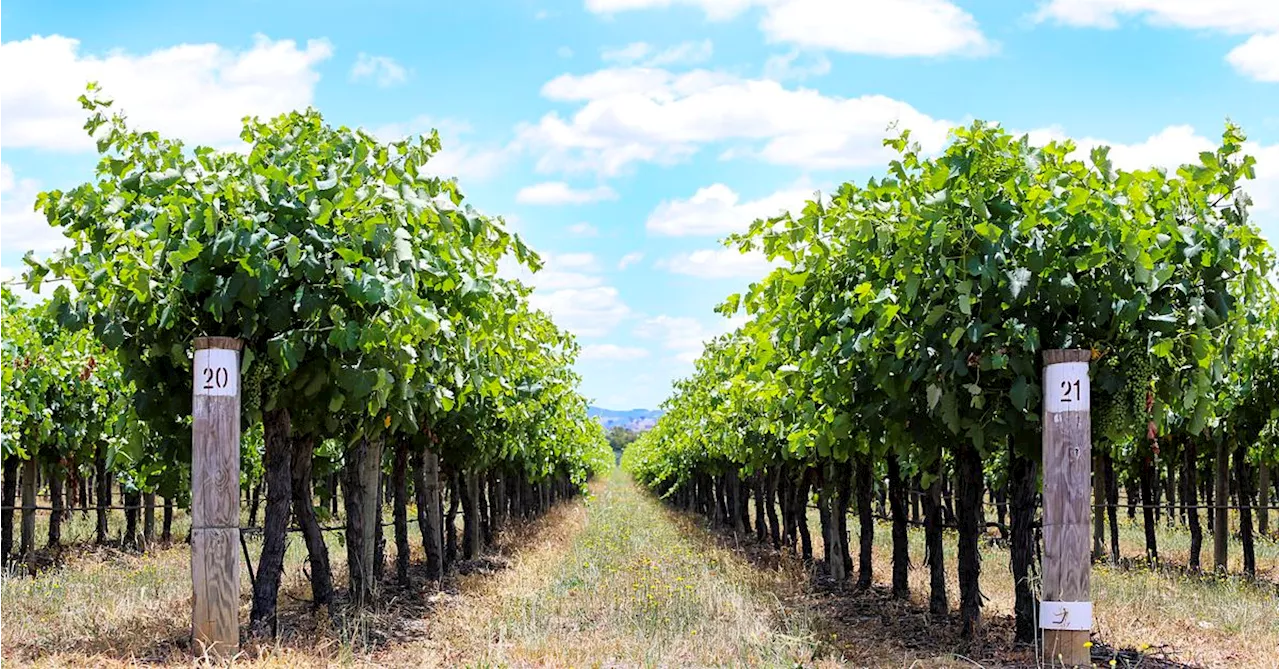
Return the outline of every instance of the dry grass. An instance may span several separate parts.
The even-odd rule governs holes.
[[[1280,628],[1277,622],[1277,545],[1273,539],[1256,541],[1258,580],[1252,582],[1243,578],[1190,575],[1179,569],[1152,570],[1141,566],[1117,567],[1094,565],[1091,577],[1096,637],[1111,646],[1163,654],[1177,661],[1216,667],[1275,667]],[[1013,616],[1014,586],[1007,549],[984,541],[980,582],[981,592],[988,598],[982,612],[989,620]],[[924,561],[924,531],[913,527],[908,535],[912,565],[908,576],[914,604],[927,609],[929,574]],[[1162,563],[1186,564],[1190,540],[1186,530],[1166,527],[1162,522],[1156,535]],[[890,523],[877,521],[873,554],[875,583],[885,587],[890,586],[892,548]],[[1139,562],[1145,547],[1141,516],[1133,523],[1122,513],[1119,521],[1121,553],[1126,563]],[[958,606],[959,596],[954,531],[947,531],[944,543],[948,596],[953,612]],[[816,510],[809,516],[817,556],[823,551]],[[1230,546],[1230,569],[1241,570],[1241,547],[1234,538]],[[1212,561],[1212,536],[1207,534],[1202,560]],[[856,549],[857,521],[851,518],[850,527]]]
[[[533,524],[514,526],[500,537],[496,555],[437,587],[417,578],[408,590],[390,589],[383,607],[363,614],[336,610],[334,619],[309,611],[303,542],[291,534],[281,599],[281,637],[264,645],[245,643],[240,664],[255,666],[827,666],[972,666],[966,656],[991,666],[1028,659],[1030,653],[960,645],[945,625],[921,615],[928,589],[921,531],[911,531],[913,602],[891,602],[880,587],[868,593],[833,595],[813,590],[807,569],[795,558],[704,530],[694,518],[666,509],[619,473],[594,486],[595,498],[562,505]],[[6,576],[0,586],[0,656],[5,666],[127,666],[139,664],[191,665],[189,550],[181,543],[140,555],[95,546],[68,550],[61,565],[36,577]],[[1165,647],[1177,659],[1213,666],[1276,666],[1277,547],[1272,539],[1257,544],[1262,583],[1186,576],[1176,571],[1094,567],[1093,582],[1098,638],[1116,647]],[[981,580],[992,639],[1006,639],[1013,596],[1005,549],[985,545]],[[890,570],[889,526],[877,525],[874,556],[877,585],[887,587]],[[1188,540],[1183,530],[1160,528],[1162,558],[1185,561]],[[1142,528],[1121,516],[1122,551],[1129,558],[1142,555]],[[327,535],[337,584],[345,584],[345,552],[336,532]],[[69,540],[91,539],[93,517],[75,514],[64,530]],[[946,540],[949,589],[953,610],[958,600],[953,535]],[[247,621],[250,590],[247,571],[242,568],[242,621]],[[175,536],[186,536],[185,515],[175,518]],[[1232,544],[1233,567],[1238,569],[1239,545]],[[250,538],[249,549],[256,561],[259,544]],[[418,549],[416,526],[411,525],[411,543]]]
[[[795,666],[829,654],[820,623],[807,609],[787,607],[783,601],[798,593],[805,580],[797,568],[764,571],[754,568],[740,553],[699,540],[705,536],[688,518],[676,516],[642,493],[619,470],[588,503],[562,508],[535,544],[515,555],[512,567],[491,578],[463,579],[460,593],[441,610],[427,640],[384,656],[389,664],[494,666]]]

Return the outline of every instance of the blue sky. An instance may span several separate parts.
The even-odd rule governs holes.
[[[56,3],[9,0],[0,9],[0,276],[13,277],[27,249],[48,254],[61,237],[29,209],[37,191],[83,183],[96,163],[75,99],[88,79],[97,79],[136,123],[194,143],[234,148],[241,118],[315,105],[331,123],[364,127],[387,139],[438,127],[446,147],[435,169],[456,177],[477,209],[503,217],[545,256],[547,268],[532,278],[535,303],[580,337],[585,394],[610,408],[656,407],[673,379],[688,373],[704,339],[733,327],[711,307],[768,270],[760,259],[725,250],[718,239],[842,183],[875,175],[886,162],[880,143],[890,122],[909,128],[927,151],[942,146],[948,127],[979,117],[1043,139],[1070,137],[1085,145],[1108,143],[1121,167],[1175,166],[1212,147],[1227,117],[1243,125],[1259,160],[1254,217],[1276,244],[1280,159],[1280,4],[1272,0],[1052,0],[1041,2],[914,0],[638,0],[395,2]]]

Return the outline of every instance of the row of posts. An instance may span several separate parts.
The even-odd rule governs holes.
[[[1043,351],[1043,568],[1039,623],[1042,633],[1042,656],[1049,665],[1088,666],[1092,608],[1090,597],[1090,486],[1091,444],[1089,366],[1091,351],[1070,349]],[[192,426],[192,511],[193,647],[198,653],[232,657],[238,650],[240,584],[238,546],[239,537],[240,423],[240,365],[242,340],[224,337],[199,337],[194,343]]]

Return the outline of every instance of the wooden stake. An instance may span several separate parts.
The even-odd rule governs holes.
[[[1044,542],[1042,596],[1039,625],[1043,632],[1043,659],[1051,666],[1090,666],[1089,638],[1092,621],[1092,604],[1090,600],[1090,473],[1091,451],[1090,396],[1088,368],[1091,352],[1087,350],[1045,350],[1044,354],[1043,391],[1043,443],[1044,499],[1043,530]]]
[[[236,549],[239,543],[240,421],[240,352],[244,342],[226,337],[200,337],[195,339],[192,417],[192,552],[193,608],[192,619],[193,651],[199,656],[233,657],[239,650],[238,613],[240,596],[239,559]]]

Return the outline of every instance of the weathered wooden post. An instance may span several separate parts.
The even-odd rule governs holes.
[[[1072,349],[1068,350],[1046,350],[1043,354],[1043,513],[1044,561],[1039,625],[1043,632],[1043,657],[1048,665],[1086,666],[1090,664],[1089,638],[1092,620],[1092,604],[1090,600],[1090,481],[1091,445],[1089,364],[1091,351]]]
[[[193,603],[192,622],[193,648],[197,653],[231,657],[239,650],[238,613],[240,595],[239,561],[240,403],[240,353],[244,342],[226,337],[198,337],[194,343],[192,462],[192,555]]]

